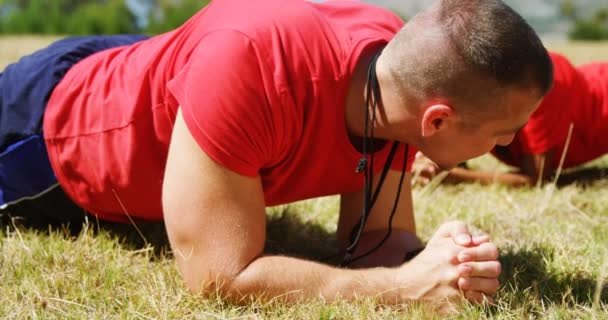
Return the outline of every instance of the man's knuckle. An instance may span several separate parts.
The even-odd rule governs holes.
[[[487,256],[491,259],[496,259],[499,257],[499,253],[498,249],[494,243],[485,243],[480,246],[480,249],[486,252]]]
[[[444,272],[444,281],[450,283],[448,282],[453,282],[458,280],[460,278],[460,274],[457,268],[450,268]]]
[[[451,247],[450,249],[445,251],[443,256],[445,261],[453,262],[458,260],[458,255],[462,250],[459,248],[455,247]]]
[[[497,292],[499,288],[500,284],[498,280],[499,279],[495,279],[493,280],[492,281],[488,293],[493,294]]]
[[[494,266],[494,270],[495,276],[499,276],[502,272],[502,266],[501,264],[497,262]]]

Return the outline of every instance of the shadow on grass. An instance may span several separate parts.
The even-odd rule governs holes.
[[[141,249],[149,246],[153,248],[154,255],[150,255],[153,259],[163,257],[170,256],[170,248],[164,222],[159,222],[130,224],[114,223],[98,220],[93,216],[84,214],[79,208],[79,214],[72,214],[68,223],[61,221],[49,215],[44,208],[29,208],[19,211],[28,213],[20,215],[5,211],[0,211],[0,227],[12,229],[16,227],[35,231],[44,234],[51,232],[58,232],[68,237],[75,237],[85,230],[94,234],[105,231],[112,237],[116,237],[123,246],[129,249]],[[335,245],[334,234],[328,232],[320,225],[313,222],[304,222],[296,212],[287,208],[275,214],[267,216],[267,229],[266,252],[272,254],[281,254],[300,257],[319,261],[335,253]],[[22,205],[17,209],[23,209]]]
[[[306,222],[295,212],[287,208],[275,214],[267,216],[267,237],[265,245],[265,253],[270,254],[289,255],[319,261],[332,255],[336,252],[335,235],[326,231],[322,226],[313,222]],[[120,238],[123,244],[136,249],[151,245],[157,255],[169,253],[170,248],[164,223],[160,222],[154,223],[141,223],[136,226],[141,232],[141,236],[133,224],[120,224],[95,221],[91,223],[99,230],[103,230]]]
[[[312,221],[303,221],[301,217],[296,211],[291,210],[288,205],[285,209],[268,217],[267,224],[267,231],[266,252],[273,254],[281,254],[300,257],[307,259],[332,263],[338,263],[341,256],[336,256],[337,248],[334,232],[329,232],[319,224]]]
[[[502,254],[500,258],[503,268],[501,279],[504,289],[514,291],[516,296],[520,293],[530,296],[535,300],[547,303],[564,304],[569,306],[580,305],[592,305],[598,281],[589,274],[574,270],[554,270],[550,263],[555,259],[553,249],[544,247],[522,248],[516,251],[509,251]],[[608,286],[604,284],[599,298],[601,302],[608,303]]]
[[[589,167],[587,168],[583,168],[563,173],[560,176],[557,183],[558,186],[565,186],[576,183],[577,185],[584,186],[590,186],[598,182],[608,179],[608,168],[604,167]]]

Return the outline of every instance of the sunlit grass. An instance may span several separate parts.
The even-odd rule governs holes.
[[[0,318],[19,319],[225,319],[404,319],[439,318],[421,306],[393,308],[376,305],[373,300],[352,304],[339,302],[330,304],[316,301],[292,305],[251,303],[243,307],[231,305],[218,299],[202,299],[186,291],[166,245],[162,225],[144,226],[147,246],[132,228],[125,226],[120,231],[105,229],[99,230],[92,221],[79,235],[71,236],[60,230],[53,231],[1,228],[0,233]],[[496,306],[486,308],[466,305],[456,319],[494,318],[499,319],[543,318],[556,319],[608,319],[608,290],[603,281],[606,276],[608,256],[608,180],[599,179],[584,186],[571,184],[557,189],[550,185],[540,188],[511,189],[500,186],[483,186],[475,185],[415,187],[414,192],[417,222],[421,237],[426,240],[443,221],[458,219],[468,222],[474,229],[488,232],[500,248],[504,270]],[[313,259],[319,259],[335,253],[334,235],[338,204],[336,196],[268,209],[269,216],[267,249],[272,253],[289,253]],[[50,38],[0,38],[0,66],[15,60],[21,55],[47,44]],[[596,59],[608,60],[608,44],[552,44],[580,63]],[[505,170],[488,156],[472,161],[474,167]],[[591,166],[606,166],[606,160],[600,160]]]

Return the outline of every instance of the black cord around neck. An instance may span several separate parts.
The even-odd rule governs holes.
[[[376,63],[380,53],[378,53],[371,60],[368,68],[365,104],[364,137],[363,138],[363,156],[359,161],[355,172],[359,173],[364,172],[364,189],[363,210],[360,220],[353,228],[350,233],[351,243],[347,249],[341,265],[348,266],[352,263],[367,256],[375,251],[383,245],[390,236],[392,231],[392,223],[398,203],[407,166],[408,154],[409,145],[406,144],[401,176],[395,200],[388,223],[388,230],[383,240],[371,249],[361,255],[354,257],[353,256],[357,248],[366,223],[379,194],[398,147],[399,143],[395,141],[385,162],[377,187],[372,194],[374,167],[374,124],[376,121],[376,113],[377,105],[380,99],[380,91],[376,73]],[[368,143],[371,150],[369,154]],[[370,120],[370,108],[372,113]]]

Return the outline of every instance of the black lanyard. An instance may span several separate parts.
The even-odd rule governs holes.
[[[364,189],[363,210],[360,220],[352,229],[350,235],[351,242],[345,253],[341,266],[348,266],[352,263],[367,256],[375,251],[383,245],[390,236],[392,231],[392,224],[398,203],[407,166],[409,145],[405,145],[403,164],[400,180],[395,200],[388,223],[388,230],[386,235],[375,247],[358,256],[352,257],[357,248],[366,223],[379,194],[387,174],[398,148],[399,142],[395,141],[392,146],[383,168],[377,187],[372,193],[373,184],[374,144],[374,136],[373,129],[376,118],[376,109],[380,96],[380,92],[375,69],[379,53],[372,58],[368,67],[366,96],[365,107],[365,131],[363,139],[363,156],[359,161],[355,172],[359,173],[364,172]],[[370,107],[372,110],[371,126],[369,117]],[[368,152],[368,143],[372,151],[371,156]]]

